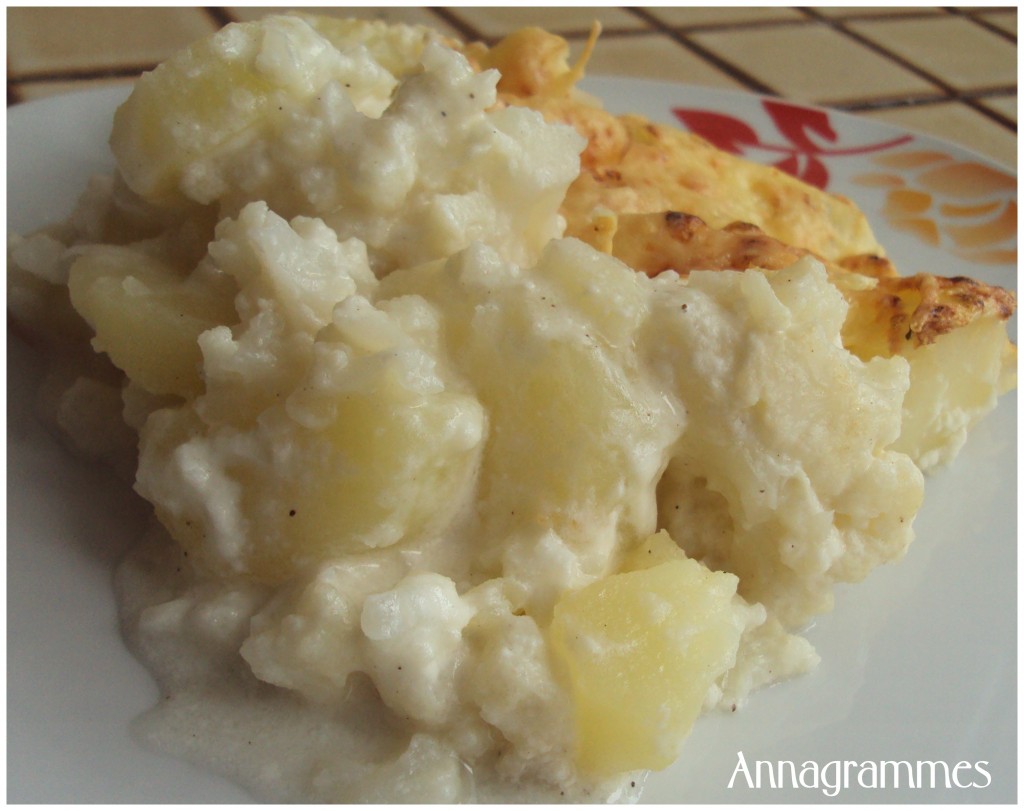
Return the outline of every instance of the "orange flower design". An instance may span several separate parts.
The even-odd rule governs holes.
[[[1017,254],[1016,242],[1017,226],[1016,180],[1013,176],[978,162],[959,160],[945,153],[929,150],[914,150],[875,156],[874,161],[883,171],[860,175],[853,180],[862,185],[888,189],[883,214],[893,227],[912,234],[930,245],[941,247],[971,262],[990,264],[1016,264]]]

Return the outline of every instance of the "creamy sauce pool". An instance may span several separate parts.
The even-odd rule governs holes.
[[[156,676],[163,696],[156,706],[136,721],[135,731],[148,745],[229,777],[261,799],[270,802],[417,802],[421,803],[618,802],[634,802],[640,795],[644,774],[637,773],[572,791],[533,781],[511,783],[454,758],[427,735],[412,738],[381,700],[369,677],[350,678],[343,700],[328,707],[305,701],[299,695],[258,680],[238,654],[252,617],[270,599],[265,588],[197,588],[186,556],[157,525],[119,567],[116,583],[123,628],[132,650]]]

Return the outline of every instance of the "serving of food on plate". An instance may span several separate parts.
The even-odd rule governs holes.
[[[757,689],[813,671],[820,660],[804,629],[832,606],[834,590],[905,554],[929,473],[952,462],[972,429],[1016,383],[1016,351],[1007,334],[1015,293],[968,277],[901,273],[854,202],[635,114],[615,115],[578,87],[587,57],[570,65],[566,41],[536,28],[519,31],[491,47],[450,41],[425,28],[288,14],[225,27],[144,75],[114,117],[110,140],[118,171],[93,178],[70,219],[9,240],[8,307],[16,330],[48,358],[43,414],[80,451],[122,469],[154,510],[150,528],[118,569],[116,587],[126,641],[159,682],[162,698],[141,726],[151,743],[228,774],[259,797],[277,801],[634,800],[647,773],[675,762],[698,715],[739,709]]]

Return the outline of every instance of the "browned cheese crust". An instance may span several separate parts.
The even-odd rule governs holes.
[[[613,115],[576,87],[597,37],[596,29],[580,62],[570,67],[566,41],[536,27],[516,32],[490,48],[474,43],[465,50],[477,67],[498,69],[503,74],[498,86],[501,103],[530,106],[550,120],[570,124],[587,139],[579,176],[570,188],[563,209],[569,236],[575,236],[652,276],[663,271],[779,269],[810,253],[824,262],[832,280],[851,304],[843,336],[848,348],[864,358],[902,354],[981,318],[1009,319],[1015,309],[1014,293],[964,277],[945,278],[922,273],[902,278],[875,239],[862,212],[848,199],[816,189],[774,168],[762,166],[720,150],[698,136],[653,123],[637,115]]]
[[[1015,298],[1012,292],[965,277],[944,278],[924,273],[902,278],[888,259],[872,255],[858,255],[832,262],[817,256],[824,264],[832,282],[843,292],[851,308],[844,330],[844,344],[862,357],[899,355],[909,348],[933,343],[938,336],[964,326],[981,317],[1009,318],[1015,310]],[[671,211],[655,215],[627,214],[598,221],[592,233],[593,240],[611,247],[609,252],[635,269],[653,276],[670,269],[684,276],[693,270],[716,270],[781,269],[814,252],[775,240],[750,223],[737,222],[716,230],[694,215]]]
[[[562,210],[568,223],[567,236],[584,237],[595,209],[605,208],[616,213],[651,213],[675,210],[697,215],[712,227],[720,228],[734,221],[751,221],[778,240],[807,248],[831,260],[857,253],[883,253],[861,211],[847,198],[820,191],[773,167],[763,166],[725,152],[696,135],[652,122],[638,115],[613,115],[601,107],[599,102],[574,87],[583,74],[582,64],[593,46],[593,37],[580,64],[568,66],[568,45],[563,39],[540,29],[524,29],[506,38],[490,49],[475,44],[467,49],[470,56],[481,68],[496,68],[503,74],[498,86],[501,102],[528,106],[541,112],[548,120],[572,124],[588,141],[581,158],[581,173],[569,190]]]

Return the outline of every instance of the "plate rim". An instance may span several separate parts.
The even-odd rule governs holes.
[[[897,134],[909,134],[920,140],[930,142],[953,151],[958,151],[1014,177],[1018,178],[1018,170],[956,141],[918,129],[860,115],[840,108],[789,97],[731,88],[721,88],[671,80],[601,74],[585,76],[580,85],[591,82],[608,86],[620,83],[640,83],[648,85],[655,89],[663,89],[667,92],[672,89],[690,90],[730,98],[740,104],[754,100],[760,102],[775,101],[810,110],[824,112],[833,117]],[[685,129],[681,124],[677,124],[680,128]]]

